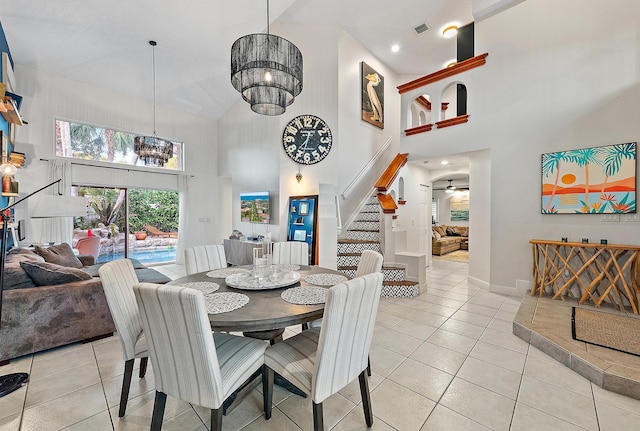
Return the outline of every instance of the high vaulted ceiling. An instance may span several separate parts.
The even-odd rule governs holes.
[[[164,0],[110,0],[32,0],[26,1],[0,0],[0,18],[15,63],[45,72],[148,100],[153,100],[151,39],[157,41],[156,60],[157,103],[172,106],[177,109],[212,119],[220,118],[241,97],[230,84],[230,47],[237,38],[250,33],[263,32],[266,28],[266,0],[191,0],[184,2]],[[471,0],[404,0],[397,2],[382,0],[270,0],[270,22],[336,25],[344,29],[399,75],[424,75],[442,67],[445,62],[455,57],[455,39],[443,39],[439,29],[450,20],[465,24],[472,21]],[[419,36],[414,33],[413,27],[424,22],[431,28]],[[391,53],[392,44],[400,44],[399,53]],[[313,56],[313,52],[303,52],[303,56]]]

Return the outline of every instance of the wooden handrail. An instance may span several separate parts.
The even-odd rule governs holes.
[[[377,197],[384,214],[394,214],[396,209],[398,208],[392,196],[389,194],[377,193]]]
[[[425,124],[427,125],[418,126],[413,128],[407,129],[404,131],[406,136],[410,136],[416,134],[431,131],[433,126],[433,124]]]
[[[447,68],[435,72],[404,84],[397,87],[400,95],[410,91],[427,85],[477,67],[481,66],[485,64],[488,53],[486,53],[470,58]]]
[[[376,182],[374,187],[380,192],[386,192],[393,182],[398,174],[399,170],[407,163],[408,153],[398,153]]]

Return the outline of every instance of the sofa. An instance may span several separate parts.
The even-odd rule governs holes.
[[[432,227],[432,254],[440,256],[453,251],[461,249],[467,249],[468,245],[468,240],[469,228],[465,226],[455,226],[439,225]]]
[[[2,305],[2,320],[0,324],[0,365],[21,356],[80,341],[90,341],[114,334],[115,328],[98,273],[98,268],[103,264],[94,264],[95,258],[91,256],[75,256],[68,243],[45,248],[37,246],[33,249],[14,249],[6,254],[4,291]],[[166,283],[171,280],[159,272],[148,268],[136,260],[131,259],[140,282]]]

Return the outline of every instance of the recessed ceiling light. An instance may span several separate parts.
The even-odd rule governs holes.
[[[445,38],[451,38],[455,36],[457,34],[458,26],[456,23],[448,23],[442,28],[441,33]]]
[[[395,44],[391,47],[391,51],[395,53],[399,52],[400,48],[401,47],[397,44]]]
[[[448,68],[453,66],[457,64],[457,61],[455,59],[451,59],[444,63],[444,68]]]
[[[447,165],[450,163],[446,160],[442,160],[444,161],[441,161],[441,165]]]

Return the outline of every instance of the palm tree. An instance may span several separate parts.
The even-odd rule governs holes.
[[[600,157],[598,156],[602,153],[602,148],[597,147],[595,148],[589,148],[573,150],[568,153],[569,160],[581,167],[585,167],[585,205],[588,209],[589,205],[589,164],[601,165]]]
[[[98,160],[102,152],[103,140],[102,133],[98,130],[102,130],[89,125],[74,123],[70,123],[71,145],[73,150],[86,154],[93,160]]]
[[[128,150],[133,146],[133,135],[119,131],[109,130],[111,129],[105,129],[105,137],[107,145],[107,161],[113,162],[115,155],[116,151],[122,152],[125,156]]]
[[[619,144],[610,146],[603,148],[601,154],[603,157],[603,163],[605,178],[601,190],[601,195],[604,193],[609,176],[610,177],[616,174],[619,170],[622,164],[622,159],[636,160],[636,143],[626,143],[624,144]]]
[[[545,208],[546,212],[550,211],[556,191],[560,173],[560,163],[567,160],[567,152],[555,152],[553,153],[547,153],[542,155],[542,172],[544,177],[548,177],[550,175],[555,171],[556,173],[554,184],[549,200]]]

